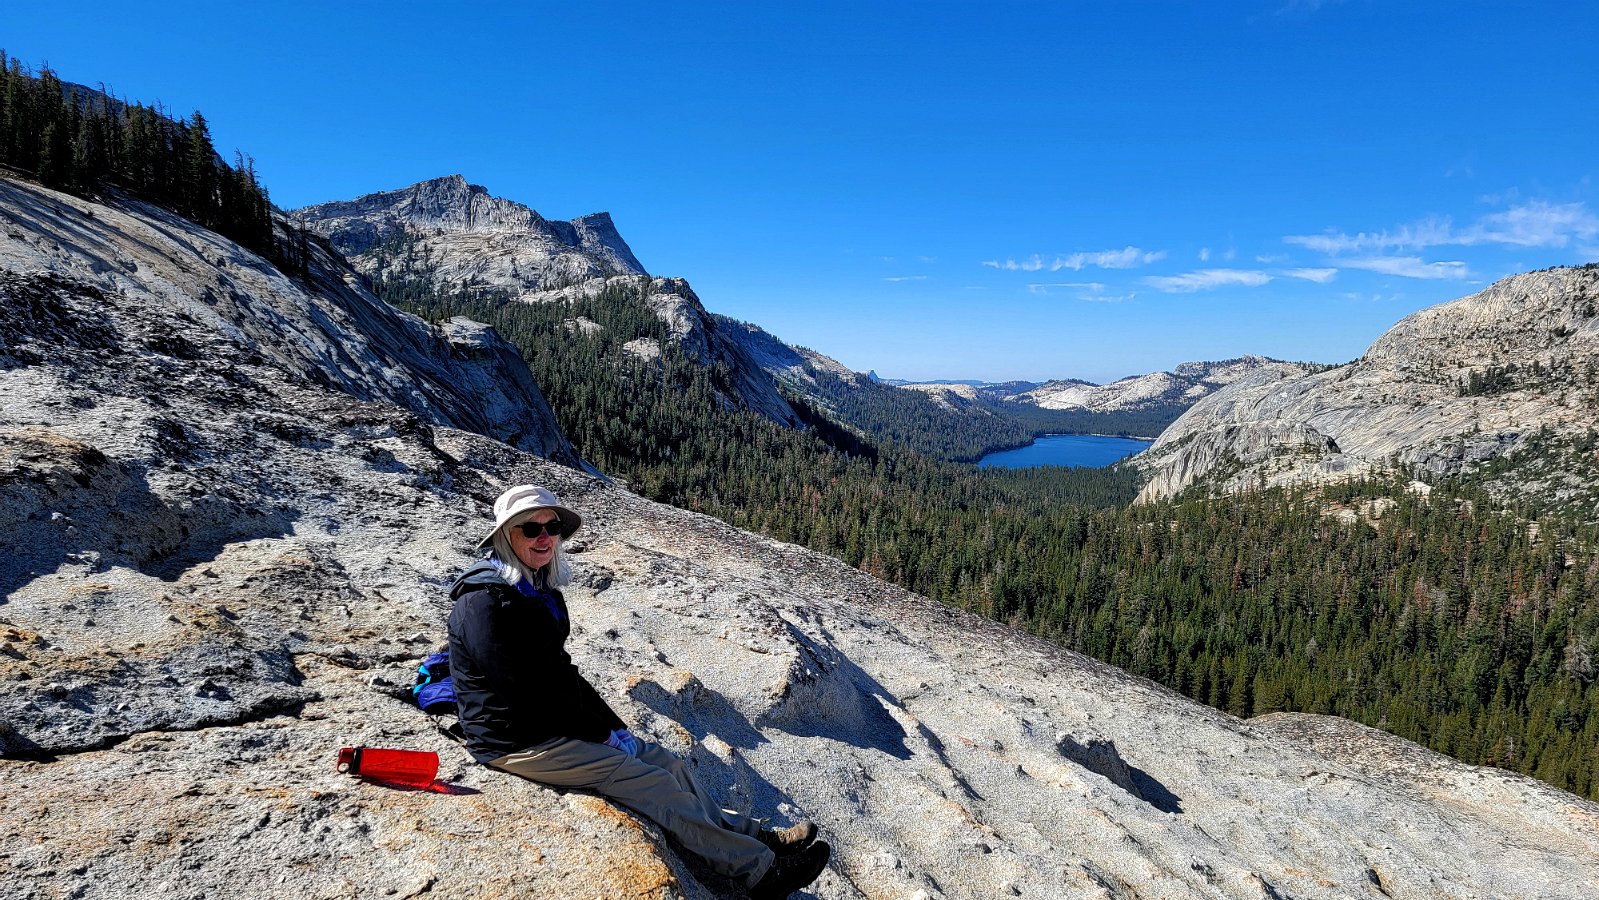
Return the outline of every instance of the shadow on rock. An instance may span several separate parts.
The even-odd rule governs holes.
[[[57,758],[36,742],[19,733],[7,722],[0,722],[0,758],[46,763],[56,762]]]
[[[41,754],[73,753],[112,746],[137,733],[162,730],[183,731],[245,723],[280,715],[298,716],[306,703],[319,697],[318,693],[300,685],[302,680],[287,649],[266,641],[231,640],[182,646],[160,656],[98,668],[86,668],[68,659],[63,666],[42,668],[43,678],[29,679],[20,690],[0,693],[0,758],[36,758]]]
[[[792,798],[747,764],[735,750],[748,751],[768,742],[725,697],[686,672],[677,672],[666,686],[652,679],[640,679],[629,688],[628,695],[661,717],[674,721],[693,736],[695,744],[687,757],[699,781],[731,807],[748,805],[753,814],[772,810],[783,804],[792,804]]]
[[[0,542],[14,551],[0,560],[0,597],[7,596],[40,575],[58,570],[63,563],[74,559],[96,567],[108,556],[121,557],[147,574],[171,581],[192,565],[212,559],[227,543],[283,535],[290,532],[293,519],[280,510],[261,511],[212,490],[176,506],[154,492],[140,463],[113,459],[92,445],[45,428],[29,427],[0,433]]]
[[[752,749],[767,741],[722,694],[706,686],[690,673],[678,672],[669,676],[667,685],[649,678],[639,680],[629,688],[628,695],[657,714],[675,721],[700,741],[713,734],[731,746],[743,750]]]
[[[777,728],[795,736],[828,738],[866,749],[875,749],[905,761],[913,755],[906,742],[907,732],[887,708],[901,706],[897,698],[838,649],[817,642],[789,622],[785,624],[798,653],[784,680],[773,686],[775,701],[757,720],[757,726]]]
[[[1182,813],[1181,800],[1156,779],[1124,761],[1113,741],[1093,737],[1082,745],[1068,735],[1058,743],[1057,748],[1063,756],[1080,766],[1104,777],[1130,794],[1163,812]]]
[[[400,792],[415,793],[422,792],[456,796],[477,795],[483,793],[476,789],[464,786],[435,781],[425,786],[381,779],[363,777],[359,780],[363,783]]]
[[[140,569],[143,573],[170,582],[178,580],[189,569],[216,559],[228,544],[259,539],[284,537],[292,532],[294,517],[277,510],[267,512],[251,507],[246,507],[216,495],[209,495],[185,508],[183,518],[197,527],[191,532],[191,524],[180,525],[184,538],[179,545],[151,555],[141,562]]]

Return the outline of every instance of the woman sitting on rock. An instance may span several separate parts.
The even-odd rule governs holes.
[[[724,811],[695,780],[683,760],[659,746],[635,737],[578,671],[563,647],[571,628],[561,588],[571,580],[561,546],[581,526],[581,518],[544,487],[525,485],[506,490],[494,503],[494,527],[478,546],[492,546],[492,554],[464,574],[452,587],[453,608],[448,621],[450,667],[468,750],[481,763],[551,786],[590,789],[650,819],[720,873],[745,884],[754,898],[782,898],[812,882],[827,864],[831,850],[808,821],[775,832],[744,816]]]

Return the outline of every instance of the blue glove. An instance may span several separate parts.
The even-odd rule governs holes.
[[[626,729],[618,729],[611,732],[605,744],[626,753],[630,756],[636,757],[641,749],[640,742]]]

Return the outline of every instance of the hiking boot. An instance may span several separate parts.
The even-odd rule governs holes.
[[[824,841],[817,841],[796,854],[785,856],[779,855],[762,878],[749,891],[750,900],[785,900],[794,892],[812,883],[824,869],[830,857],[830,846]]]
[[[793,855],[811,846],[816,839],[818,832],[816,825],[809,821],[802,821],[786,828],[772,830],[763,828],[757,836],[760,841],[780,856]]]

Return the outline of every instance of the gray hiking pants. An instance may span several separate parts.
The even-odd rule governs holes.
[[[656,822],[690,851],[703,858],[716,871],[751,887],[765,874],[776,856],[756,836],[762,827],[754,819],[724,810],[695,780],[684,761],[671,752],[641,739],[637,758],[604,744],[558,737],[491,761],[491,766],[547,785],[590,789]]]

